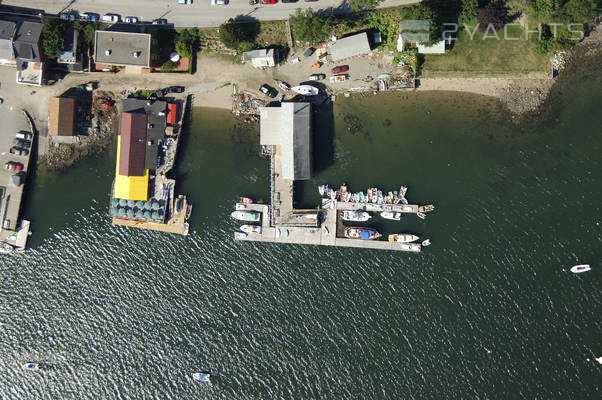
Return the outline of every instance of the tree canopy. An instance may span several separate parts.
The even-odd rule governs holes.
[[[468,24],[474,21],[477,17],[479,11],[479,7],[478,0],[462,0],[462,7],[458,19],[459,23],[464,24]]]
[[[479,28],[482,31],[486,31],[491,24],[496,30],[502,29],[508,21],[508,10],[506,5],[502,0],[497,0],[488,4],[479,10],[478,16]]]
[[[175,43],[175,49],[178,54],[182,57],[191,58],[196,51],[199,47],[200,37],[200,32],[195,27],[190,29],[185,29],[181,31],[177,32]]]
[[[289,19],[289,21],[293,30],[295,39],[303,42],[307,42],[311,44],[315,44],[327,39],[332,31],[333,25],[333,19],[330,17],[322,17],[314,15],[313,10],[310,8],[304,11],[297,9],[295,13]]]
[[[231,19],[219,27],[219,35],[222,43],[229,48],[234,49],[238,49],[241,43],[246,42],[253,42],[260,31],[260,25],[257,20],[249,21],[241,21],[239,16],[235,19]]]
[[[64,36],[65,26],[64,21],[52,18],[47,18],[43,20],[42,31],[42,45],[45,55],[50,59],[57,59],[64,47]]]

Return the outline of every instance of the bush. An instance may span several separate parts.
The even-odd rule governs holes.
[[[42,46],[45,54],[48,58],[53,60],[58,58],[64,47],[64,37],[65,25],[64,21],[52,18],[46,18],[43,20],[42,33]]]
[[[479,11],[478,15],[479,29],[482,31],[486,31],[489,26],[493,26],[497,30],[502,29],[508,20],[508,10],[504,2],[500,0],[496,0],[488,4]]]
[[[462,8],[458,20],[459,23],[468,25],[475,21],[477,17],[479,10],[478,4],[478,0],[462,0]]]
[[[160,67],[161,72],[169,72],[173,71],[173,69],[177,67],[178,63],[168,60]]]
[[[243,22],[236,19],[231,19],[226,23],[222,24],[219,29],[220,41],[229,48],[234,49],[239,49],[240,44],[243,42],[253,42],[260,31],[260,25],[258,21],[245,21]]]
[[[314,15],[313,10],[310,8],[303,12],[301,9],[297,9],[294,15],[293,15],[288,19],[294,32],[295,39],[303,42],[307,42],[311,44],[316,44],[327,39],[331,33],[334,26],[333,19],[330,17],[322,17]]]
[[[244,52],[253,50],[254,46],[254,44],[250,42],[246,41],[244,41],[239,44],[239,51]]]

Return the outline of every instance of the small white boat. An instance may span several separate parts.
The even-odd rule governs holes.
[[[320,185],[318,188],[319,193],[322,197],[324,195],[326,188],[325,190],[325,185]]]
[[[405,197],[408,188],[404,186],[401,186],[399,191],[399,195],[402,197]]]
[[[361,222],[368,221],[371,217],[371,215],[367,212],[357,210],[359,211],[343,211],[342,214],[342,219],[348,221],[357,221]]]
[[[192,379],[198,381],[206,383],[210,383],[211,381],[210,382],[211,375],[207,373],[202,373],[198,372],[192,374]]]
[[[427,239],[422,242],[422,246],[429,246],[431,244],[430,239]]]
[[[235,207],[235,209],[240,211],[241,210],[245,210],[247,208],[247,204],[237,203]]]
[[[426,214],[419,212],[418,211],[417,215],[419,218],[424,219],[426,218]]]
[[[277,238],[281,236],[281,230],[278,228],[276,228],[275,235]]]
[[[401,214],[400,212],[390,211],[384,211],[380,213],[380,216],[385,219],[387,219],[399,221],[401,218]]]
[[[320,92],[319,91],[316,87],[309,85],[298,85],[300,86],[295,86],[290,89],[293,90],[293,91],[302,95],[308,96],[312,96],[316,95]]]
[[[573,273],[578,274],[590,271],[591,269],[590,265],[586,264],[582,264],[584,265],[578,265],[574,266],[569,270]]]
[[[599,364],[602,364],[602,356],[594,359],[596,360]]]
[[[408,243],[413,242],[419,239],[419,237],[415,235],[411,234],[403,233],[399,233],[401,234],[392,234],[388,236],[388,241],[391,242],[397,242]]]
[[[242,225],[240,228],[241,231],[248,234],[249,233],[254,233],[261,234],[262,230],[262,227],[258,225]]]
[[[234,236],[235,240],[239,240],[244,239],[247,237],[247,234],[243,232],[235,232]]]
[[[254,211],[233,211],[235,212],[231,213],[231,217],[236,219],[238,220],[254,222],[258,222],[259,221],[261,217],[261,213]]]
[[[24,368],[22,369],[34,371],[39,369],[39,364],[35,363],[27,363],[22,366]]]

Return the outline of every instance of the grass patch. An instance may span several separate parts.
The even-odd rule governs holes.
[[[538,72],[546,73],[550,71],[549,57],[536,54],[534,50],[534,43],[530,40],[525,39],[525,29],[518,26],[509,26],[507,30],[507,36],[513,38],[521,37],[519,40],[503,40],[503,31],[498,33],[500,40],[493,38],[483,40],[484,33],[477,31],[471,41],[466,29],[460,32],[452,50],[448,51],[446,55],[425,55],[422,70],[422,77],[450,76],[485,75],[525,74]]]
[[[257,46],[273,46],[280,45],[284,47],[288,46],[287,39],[286,30],[286,26],[284,21],[261,21],[260,26],[260,34],[256,37],[255,42]]]
[[[214,51],[209,50],[202,52],[203,56],[207,56],[220,59],[226,61],[230,62],[234,64],[241,64],[241,57],[238,55],[231,54],[221,53],[218,51]]]

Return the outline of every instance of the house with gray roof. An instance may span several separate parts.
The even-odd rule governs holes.
[[[112,31],[105,31],[97,30],[95,34],[95,41],[94,62],[100,64],[114,66],[124,66],[141,67],[146,68],[150,67],[151,49],[151,34],[143,33],[136,33]]]
[[[353,57],[368,54],[371,52],[370,44],[366,32],[363,32],[336,40],[334,43],[330,44],[330,49],[331,57],[334,62]]]
[[[11,21],[0,20],[0,64],[13,64],[15,60],[13,45],[13,38],[16,31],[16,23]]]

